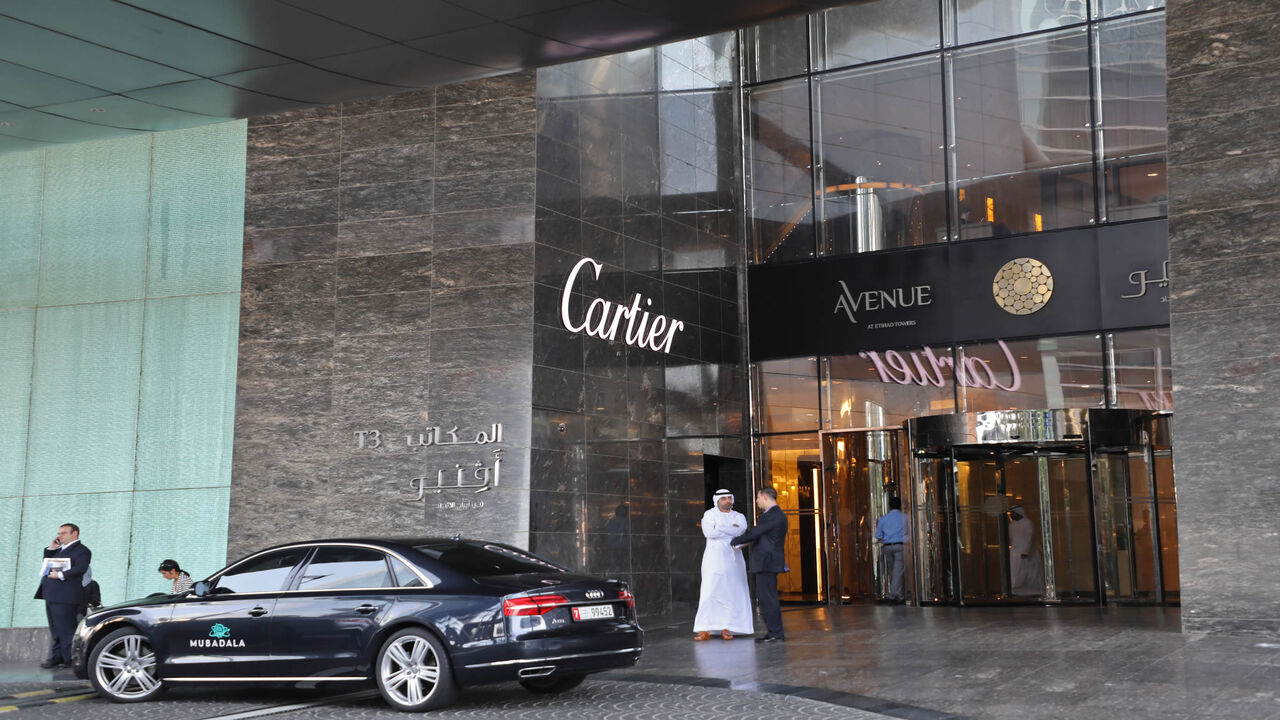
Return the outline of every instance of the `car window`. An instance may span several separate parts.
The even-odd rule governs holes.
[[[479,577],[531,573],[568,572],[565,568],[522,551],[494,544],[476,544],[461,542],[444,542],[417,546],[418,550],[458,572],[471,577]]]
[[[415,573],[405,564],[393,556],[388,556],[391,564],[396,581],[396,585],[400,587],[422,587],[423,583],[420,577]]]
[[[296,548],[270,553],[241,564],[220,576],[216,584],[215,593],[236,593],[269,592],[281,590],[293,569],[306,553],[307,548]]]
[[[321,546],[303,573],[298,590],[316,590],[395,587],[385,556],[381,551],[367,548],[336,546]]]

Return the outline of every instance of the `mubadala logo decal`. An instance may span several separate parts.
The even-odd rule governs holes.
[[[230,628],[220,623],[215,623],[210,629],[209,634],[209,638],[199,639],[194,639],[189,641],[189,647],[195,648],[206,647],[245,647],[245,643],[243,639],[234,639],[230,638],[231,632]]]

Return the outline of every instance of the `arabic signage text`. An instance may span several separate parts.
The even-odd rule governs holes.
[[[469,463],[453,463],[451,468],[437,468],[434,475],[428,473],[408,480],[409,488],[416,495],[408,502],[426,502],[428,495],[436,495],[446,490],[471,490],[475,494],[483,493],[500,485],[503,449],[494,448],[489,457]],[[478,432],[462,431],[456,425],[446,430],[438,426],[403,435],[405,446],[416,452],[423,448],[476,445],[481,446],[503,442],[503,425],[496,423]],[[379,428],[353,431],[358,449],[375,451],[386,448],[383,432]],[[472,509],[484,506],[484,501],[441,502],[435,506],[439,509]]]

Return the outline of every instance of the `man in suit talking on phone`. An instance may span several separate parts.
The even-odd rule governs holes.
[[[89,570],[92,552],[79,541],[79,529],[77,525],[68,523],[59,527],[57,535],[44,551],[40,583],[34,599],[44,599],[46,606],[46,613],[51,635],[50,655],[40,666],[46,668],[70,667],[72,639],[77,623],[77,610],[82,602],[84,591],[84,575]]]
[[[776,491],[770,487],[760,488],[756,496],[757,507],[763,512],[758,516],[756,526],[731,541],[731,545],[735,547],[753,544],[750,560],[749,569],[756,579],[756,590],[759,607],[767,628],[767,633],[755,642],[775,642],[785,640],[781,617],[776,574],[787,571],[784,554],[784,550],[788,521],[782,509],[778,507]]]

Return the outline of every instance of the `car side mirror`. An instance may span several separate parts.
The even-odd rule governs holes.
[[[191,591],[194,596],[199,597],[204,597],[210,594],[211,589],[210,582],[202,580],[195,583],[193,586]]]

